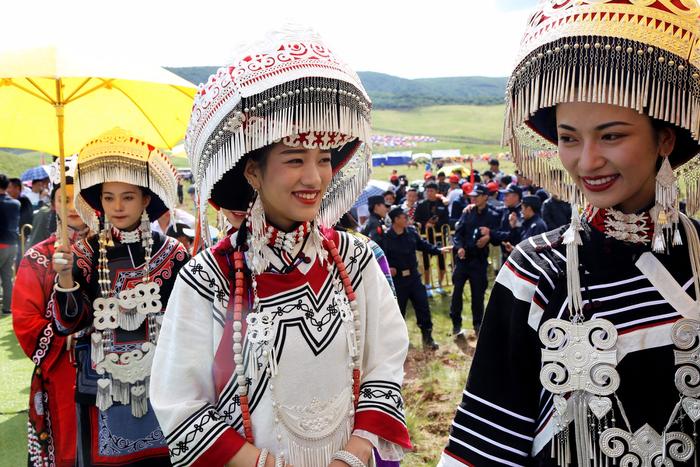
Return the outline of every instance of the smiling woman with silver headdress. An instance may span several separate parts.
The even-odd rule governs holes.
[[[174,465],[275,465],[320,466],[365,465],[372,460],[373,447],[383,459],[400,460],[410,444],[404,420],[401,386],[408,343],[407,330],[389,286],[367,244],[349,234],[329,229],[351,206],[367,182],[369,173],[370,102],[357,76],[311,31],[289,26],[246,48],[230,66],[219,69],[197,93],[186,141],[203,210],[210,198],[218,206],[233,210],[238,199],[253,199],[241,229],[195,257],[180,273],[165,319],[152,379],[154,407],[168,439]]]
[[[700,339],[700,244],[696,224],[679,210],[679,186],[684,187],[689,213],[700,208],[697,167],[700,130],[700,67],[698,4],[693,0],[543,0],[531,18],[507,90],[505,137],[511,142],[516,163],[541,186],[587,204],[582,214],[575,205],[570,225],[529,239],[517,245],[495,281],[464,395],[456,413],[441,465],[516,466],[522,465],[635,466],[698,465],[696,421],[700,420],[700,367],[696,358]]]

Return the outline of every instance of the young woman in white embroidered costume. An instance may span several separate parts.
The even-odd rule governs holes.
[[[588,203],[582,215],[574,208],[571,225],[532,238],[518,245],[499,273],[491,295],[472,367],[440,465],[517,466],[698,465],[696,421],[700,420],[700,369],[692,351],[700,344],[700,243],[696,223],[679,212],[677,174],[683,174],[690,213],[698,209],[698,182],[694,158],[699,150],[700,62],[697,57],[698,5],[694,0],[645,2],[542,0],[531,19],[508,88],[506,129],[517,163],[540,184],[566,194],[576,203],[582,196]]]
[[[100,215],[99,234],[76,243],[72,249],[60,246],[52,259],[57,278],[50,304],[56,329],[62,334],[78,334],[76,349],[77,378],[75,399],[77,403],[77,466],[114,465],[147,466],[171,465],[167,445],[149,401],[150,368],[158,338],[163,312],[177,272],[189,258],[185,248],[174,239],[150,231],[150,222],[175,205],[176,185],[174,168],[160,151],[122,130],[115,129],[93,140],[82,149],[78,158],[75,195],[78,211],[86,223],[97,211]]]
[[[239,230],[198,255],[181,271],[170,301],[154,363],[152,381],[154,407],[169,442],[173,465],[283,466],[359,466],[374,462],[373,447],[383,460],[399,461],[410,446],[400,390],[408,344],[407,332],[390,288],[367,244],[348,234],[321,227],[333,225],[347,211],[368,181],[370,152],[362,143],[369,139],[369,101],[356,74],[335,56],[314,32],[294,27],[272,33],[243,51],[229,67],[220,69],[198,93],[186,139],[202,208],[208,199],[227,209],[231,200],[253,193],[251,206]]]

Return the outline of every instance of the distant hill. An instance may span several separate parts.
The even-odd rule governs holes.
[[[410,79],[401,78],[386,74],[374,72],[358,72],[360,77],[376,109],[408,109],[426,106],[464,104],[487,105],[499,104],[503,102],[507,78],[503,77],[494,78],[488,77],[460,77],[438,78]],[[168,69],[195,84],[204,83],[209,75],[216,71],[217,67],[182,67]]]

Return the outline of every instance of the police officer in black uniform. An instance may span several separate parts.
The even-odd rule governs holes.
[[[529,195],[522,198],[521,209],[523,219],[522,223],[518,228],[517,223],[512,221],[515,216],[511,216],[512,236],[519,243],[533,236],[542,234],[548,231],[548,227],[540,215],[542,203],[541,198],[535,195]]]
[[[522,188],[515,184],[509,184],[505,191],[504,202],[504,208],[501,214],[500,221],[498,227],[490,233],[492,245],[500,245],[501,249],[501,260],[504,264],[510,253],[510,246],[517,244],[518,238],[514,238],[510,220],[512,213],[516,218],[515,226],[519,226],[522,222],[521,206]]]
[[[384,237],[383,249],[389,264],[396,291],[397,299],[401,313],[405,317],[407,303],[410,299],[415,311],[417,323],[421,330],[423,346],[425,350],[435,350],[439,348],[432,336],[432,320],[425,287],[421,281],[421,277],[417,267],[416,251],[419,250],[434,255],[440,254],[443,250],[423,240],[415,229],[408,225],[408,217],[401,207],[397,207],[388,212],[392,223]]]
[[[482,320],[484,308],[484,297],[487,286],[487,273],[489,249],[490,232],[498,226],[498,215],[488,206],[489,190],[484,184],[476,184],[469,195],[474,205],[471,209],[465,210],[457,225],[453,241],[453,247],[455,258],[455,269],[453,273],[453,283],[454,287],[450,309],[450,315],[453,325],[453,331],[455,342],[461,347],[466,344],[466,336],[462,328],[462,319],[461,314],[463,306],[462,294],[466,280],[470,282],[472,305],[473,326],[477,337]]]
[[[369,238],[382,247],[386,226],[384,219],[391,206],[385,203],[385,196],[377,195],[368,198],[368,206],[370,213],[370,215],[361,233]]]

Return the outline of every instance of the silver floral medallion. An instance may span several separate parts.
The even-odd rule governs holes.
[[[598,319],[577,323],[559,319],[550,319],[543,324],[539,331],[539,337],[545,348],[542,351],[542,360],[543,366],[540,373],[540,380],[544,388],[554,394],[563,394],[573,391],[581,390],[592,394],[605,396],[614,393],[620,383],[620,378],[616,369],[617,361],[617,351],[615,347],[617,339],[617,331],[612,323],[606,320]]]
[[[646,424],[633,434],[620,428],[610,428],[604,431],[600,438],[600,448],[603,453],[613,459],[620,459],[620,466],[639,467],[673,467],[673,461],[684,462],[691,458],[694,451],[694,447],[691,437],[681,432],[668,432],[663,436],[659,435],[650,425]]]

